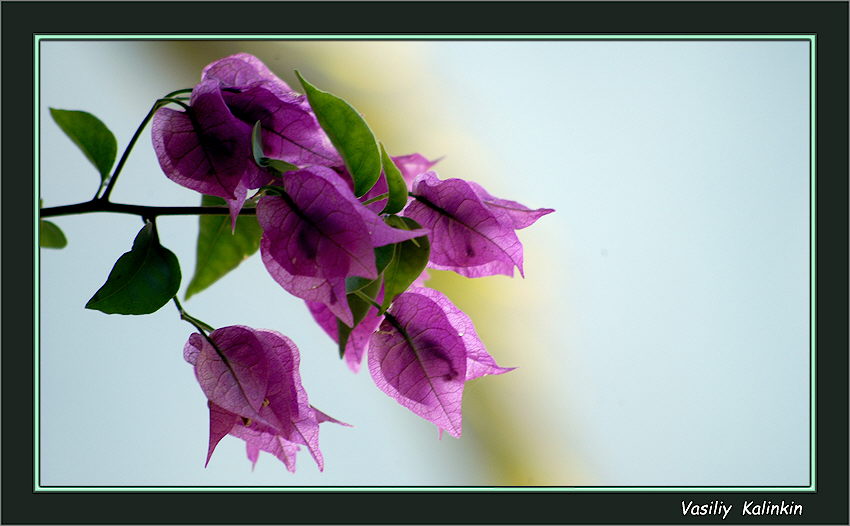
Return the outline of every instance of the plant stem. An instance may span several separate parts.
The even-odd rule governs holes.
[[[156,206],[134,205],[109,202],[101,198],[86,202],[41,209],[40,214],[42,218],[76,214],[104,212],[132,214],[148,218],[166,215],[226,215],[230,213],[228,207],[202,207]],[[256,215],[256,209],[252,207],[245,207],[240,211],[240,215]]]
[[[139,137],[141,133],[158,109],[169,103],[175,103],[180,105],[187,109],[189,108],[182,102],[175,99],[170,99],[171,96],[192,91],[191,89],[181,89],[170,93],[155,102],[137,129],[124,151],[109,180],[105,190],[99,198],[96,194],[94,198],[107,202],[119,175],[128,157]]]
[[[173,91],[163,96],[165,97],[162,98],[167,98],[174,97],[174,96],[186,93],[191,93],[193,90],[193,88],[183,88],[185,89],[181,89]]]
[[[163,98],[156,101],[162,106],[168,103],[173,103],[178,105],[184,108],[184,110],[189,110],[189,106],[184,102],[180,99],[176,98]]]
[[[136,142],[147,124],[161,105],[158,99],[153,105],[137,129],[124,151],[109,180],[105,190],[99,198],[96,195],[95,198],[107,202],[119,175]]]
[[[211,332],[215,330],[208,324],[188,314],[183,308],[176,296],[172,298],[180,315],[181,320],[186,321],[191,324],[212,344],[206,332]]]

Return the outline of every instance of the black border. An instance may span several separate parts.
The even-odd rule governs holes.
[[[740,502],[744,500],[792,500],[805,506],[803,517],[728,518],[730,524],[761,523],[847,524],[848,520],[848,228],[848,2],[571,2],[449,2],[319,2],[116,3],[96,2],[2,2],[2,250],[2,421],[2,522],[18,524],[184,523],[195,524],[299,523],[532,524],[573,523],[673,524],[695,522],[725,522],[711,517],[682,517],[680,500]],[[817,468],[816,493],[643,493],[639,492],[521,493],[460,492],[456,493],[341,492],[337,493],[32,493],[32,386],[33,283],[32,228],[30,223],[32,196],[32,166],[33,34],[129,33],[192,34],[278,34],[288,32],[307,34],[692,34],[817,34],[817,261]]]

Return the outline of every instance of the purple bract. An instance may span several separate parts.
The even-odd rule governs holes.
[[[152,125],[152,140],[157,157],[166,176],[179,184],[199,192],[220,197],[227,201],[234,221],[246,198],[248,190],[257,189],[271,180],[271,173],[255,164],[251,146],[251,131],[256,122],[261,121],[264,153],[268,157],[282,160],[298,166],[309,165],[340,166],[342,161],[316,120],[304,96],[294,92],[255,57],[247,54],[238,54],[216,61],[204,68],[201,81],[193,90],[187,111],[180,111],[164,108],[155,113]]]
[[[349,326],[354,323],[346,298],[345,281],[347,277],[356,276],[373,279],[378,277],[373,248],[425,235],[422,230],[408,231],[395,229],[384,223],[378,215],[361,205],[341,178],[332,170],[322,167],[312,167],[307,169],[286,174],[281,183],[285,196],[264,196],[257,205],[257,218],[263,230],[261,245],[262,259],[273,278],[290,293],[305,300],[324,304],[337,317]]]
[[[515,230],[529,226],[542,216],[555,211],[551,209],[532,210],[518,203],[493,197],[477,184],[459,179],[440,180],[432,170],[417,177],[413,184],[412,192],[416,197],[402,213],[430,231],[429,236],[431,250],[428,267],[440,270],[451,270],[467,277],[479,277],[499,274],[513,276],[515,266],[523,275],[523,250]]]
[[[394,157],[412,199],[403,207],[406,192],[394,169],[385,174],[359,199],[353,195],[353,180],[304,96],[295,92],[257,58],[241,52],[207,65],[187,104],[170,98],[185,111],[162,108],[153,115],[151,140],[165,176],[188,188],[226,200],[233,225],[251,190],[262,188],[255,214],[262,231],[260,249],[263,262],[272,277],[287,291],[304,300],[318,325],[338,342],[340,322],[352,328],[344,352],[348,367],[356,372],[367,352],[369,371],[379,389],[413,412],[455,437],[462,435],[462,398],[466,381],[513,370],[499,366],[484,347],[469,317],[438,291],[423,287],[427,271],[412,279],[424,267],[453,271],[468,277],[523,274],[523,247],[515,233],[555,210],[528,208],[514,201],[494,197],[477,184],[460,179],[440,180],[431,169],[436,162],[417,154]],[[322,471],[323,459],[319,447],[319,424],[326,421],[346,425],[311,407],[299,375],[299,351],[291,340],[277,332],[230,325],[205,334],[193,333],[184,347],[184,357],[192,366],[208,402],[210,425],[207,464],[220,440],[229,434],[245,441],[249,460],[255,465],[261,450],[276,456],[294,473],[297,452],[305,445]],[[354,136],[365,152],[371,151],[372,132],[334,121],[333,114],[311,90],[313,101],[348,162],[354,157],[339,137]],[[349,303],[347,284],[355,307],[371,305],[357,326]],[[383,263],[377,266],[375,249],[428,235],[428,243],[413,242],[377,251]],[[253,152],[252,131],[258,121],[261,127],[262,152]],[[294,165],[272,170],[261,156]],[[398,211],[409,220],[378,215],[384,210]],[[385,289],[389,295],[387,313],[379,315]],[[382,162],[389,162],[381,145]],[[421,229],[402,230],[417,223]],[[409,290],[398,294],[412,280]]]
[[[369,345],[368,363],[370,372],[377,386],[400,404],[455,437],[459,437],[462,432],[461,410],[464,385],[466,381],[488,374],[502,374],[512,369],[499,367],[487,352],[477,335],[470,320],[440,292],[431,289],[414,287],[397,297],[380,326],[380,330],[372,335]]]
[[[196,376],[203,391],[209,401],[210,415],[210,436],[207,463],[221,438],[230,434],[246,440],[249,458],[255,463],[259,449],[268,451],[284,461],[288,469],[294,470],[294,456],[299,444],[306,446],[322,471],[323,465],[318,439],[320,421],[334,420],[311,407],[300,380],[298,349],[292,341],[275,331],[254,329],[243,326],[228,326],[213,331],[207,338],[197,333],[191,335],[184,348],[184,358],[194,366]]]

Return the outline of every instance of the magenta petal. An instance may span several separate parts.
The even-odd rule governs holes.
[[[338,420],[311,406],[314,412],[316,420],[320,423],[328,422],[335,423],[347,427],[353,427],[352,425]]]
[[[299,444],[307,446],[319,469],[323,470],[323,460],[319,445],[319,423],[328,421],[345,425],[311,406],[301,382],[299,370],[299,351],[290,339],[275,331],[237,326],[230,326],[213,331],[210,336],[218,351],[201,335],[193,334],[184,348],[184,356],[195,368],[202,389],[209,399],[210,417],[210,434],[207,461],[223,436],[230,434],[246,440],[248,458],[255,463],[260,450],[269,451],[283,461],[291,472],[295,470],[295,455],[299,449]],[[222,361],[219,353],[226,358]]]
[[[539,209],[530,209],[519,203],[513,201],[497,198],[491,195],[478,184],[470,181],[468,183],[485,205],[486,205],[496,214],[503,213],[509,220],[509,224],[515,229],[523,229],[533,224],[541,217],[555,211],[554,209],[543,208]]]
[[[205,467],[209,464],[210,459],[219,441],[225,436],[230,433],[233,428],[240,420],[239,416],[223,409],[212,402],[208,402],[210,419],[210,431],[208,453],[206,458]]]
[[[244,417],[257,419],[271,425],[278,424],[275,420],[267,420],[259,414],[264,402],[268,385],[268,363],[260,345],[252,330],[246,327],[230,326],[213,331],[209,338],[217,345],[218,351],[208,342],[203,340],[195,361],[195,374],[204,393],[210,401],[230,412]],[[226,362],[218,355],[219,350],[224,355]]]
[[[468,277],[479,277],[496,274],[513,275],[513,268],[517,267],[522,274],[522,246],[514,231],[513,225],[504,222],[479,198],[474,189],[468,182],[458,179],[439,180],[433,172],[426,172],[418,177],[414,184],[413,193],[419,197],[410,203],[403,213],[430,231],[431,252],[429,266],[441,270],[451,270]]]
[[[289,173],[283,180],[283,187],[288,197],[266,196],[261,199],[257,208],[257,218],[264,232],[263,239],[268,241],[269,252],[279,265],[294,276],[320,277],[331,279],[355,275],[373,279],[377,277],[373,247],[370,232],[360,214],[362,207],[352,195],[341,194],[330,180],[319,171],[320,167]]]
[[[260,246],[261,258],[269,273],[286,291],[295,296],[308,301],[323,303],[330,309],[333,314],[350,326],[354,321],[346,298],[345,279],[341,278],[330,280],[320,277],[310,277],[294,276],[286,271],[271,255],[268,248],[269,242],[262,238]]]
[[[234,191],[234,198],[224,198],[229,209],[230,215],[232,232],[231,233],[235,231],[236,222],[247,197],[248,190],[244,182],[240,182]]]
[[[224,99],[235,116],[252,127],[256,121],[261,121],[263,128],[263,142],[265,154],[270,157],[283,160],[298,165],[316,164],[330,166],[343,164],[340,157],[319,125],[304,96],[295,92],[272,72],[257,58],[249,54],[241,53],[218,60],[204,68],[202,76],[203,81],[214,79],[222,86]],[[249,188],[258,188],[262,183]]]
[[[334,171],[324,167],[313,167],[309,170],[315,175],[321,177],[354,206],[354,210],[359,214],[372,240],[372,246],[377,247],[399,242],[427,235],[428,231],[424,229],[410,230],[403,230],[390,227],[383,221],[376,211],[367,206],[362,206],[361,202],[353,197],[353,183]]]
[[[252,422],[247,426],[241,423],[234,426],[230,434],[245,441],[247,455],[252,464],[256,465],[260,451],[267,451],[283,462],[287,470],[294,473],[296,468],[296,457],[300,447],[296,444],[288,441],[281,437],[273,428]]]
[[[377,247],[400,242],[429,234],[427,229],[403,230],[391,227],[384,222],[377,214],[363,206],[359,206],[358,210],[367,228],[372,241],[372,246]]]
[[[185,360],[192,365],[196,365],[198,356],[205,341],[202,335],[196,333],[192,333],[184,346],[183,355]]]
[[[233,198],[233,190],[238,183],[238,173],[217,175],[215,169],[206,155],[190,118],[183,112],[162,108],[154,115],[152,123],[152,134],[153,146],[162,170],[169,179],[183,186],[199,192],[224,198]]]
[[[453,328],[462,339],[465,347],[467,360],[466,381],[475,379],[485,375],[496,375],[508,372],[515,368],[505,368],[498,366],[493,358],[487,351],[476,332],[473,324],[470,318],[450,301],[444,294],[436,290],[428,288],[417,288],[413,287],[407,292],[424,296],[432,300],[440,306]]]
[[[371,375],[379,388],[402,405],[456,437],[460,436],[462,431],[461,418],[462,395],[466,376],[466,355],[463,341],[449,321],[440,306],[433,300],[421,294],[403,293],[396,298],[378,332],[374,333],[370,341],[368,362]]]
[[[252,463],[256,464],[260,451],[267,451],[282,461],[290,472],[295,472],[297,454],[300,450],[299,445],[284,438],[276,432],[273,428],[252,422],[246,425],[241,421],[234,426],[230,434],[246,441],[247,456]],[[310,406],[318,423],[331,422],[350,427],[350,425],[335,419]]]
[[[233,198],[233,192],[246,173],[256,171],[257,167],[253,161],[250,142],[250,127],[233,116],[225,105],[217,86],[207,83],[201,83],[193,91],[191,103],[191,115],[169,109],[161,109],[155,114],[152,125],[152,140],[157,157],[166,176],[181,185],[200,192],[225,198]]]
[[[264,232],[261,244],[262,257],[268,271],[281,286],[294,295],[308,301],[324,303],[334,315],[350,326],[353,321],[345,295],[345,279],[351,275],[372,279],[377,277],[374,248],[424,235],[423,230],[407,231],[393,228],[385,224],[378,215],[362,206],[335,172],[327,168],[316,166],[287,174],[282,183],[286,196],[264,196],[257,206],[257,218]]]
[[[223,92],[223,98],[235,117],[252,126],[256,121],[261,121],[264,152],[266,156],[286,161],[299,166],[313,165],[334,166],[342,164],[342,160],[332,145],[309,108],[299,100],[283,100],[265,84],[255,84],[244,88],[238,92]]]
[[[318,441],[318,422],[301,383],[299,369],[300,358],[297,347],[290,339],[274,331],[257,329],[256,334],[268,356],[271,366],[269,370],[269,384],[266,396],[270,403],[259,412],[264,416],[265,411],[271,411],[282,425],[278,430],[279,434],[289,441],[306,445],[319,466],[320,470],[324,468]]]
[[[204,67],[202,71],[202,80],[213,79],[219,81],[224,87],[235,87],[244,86],[258,82],[266,82],[277,95],[297,99],[297,95],[285,82],[278,77],[261,61],[255,56],[245,53],[238,53],[218,60]]]
[[[299,368],[299,356],[298,349],[292,341],[284,336],[274,331],[264,330],[255,330],[254,334],[260,344],[259,348],[265,355],[267,366],[267,372],[268,382],[263,405],[258,411],[265,421],[279,422],[278,432],[291,440],[296,431],[291,426],[291,422],[299,419],[302,412],[306,412],[309,405],[300,380]]]
[[[440,160],[431,161],[420,154],[416,153],[408,155],[393,157],[394,162],[400,170],[404,179],[408,184],[409,189],[416,177],[427,171],[436,164]]]

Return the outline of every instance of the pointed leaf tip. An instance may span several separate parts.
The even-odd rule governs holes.
[[[149,314],[158,310],[177,293],[181,279],[179,263],[175,255],[160,244],[152,223],[147,223],[139,232],[134,241],[132,249],[124,254],[117,260],[104,284],[85,305],[87,309],[98,310],[107,314]]]

